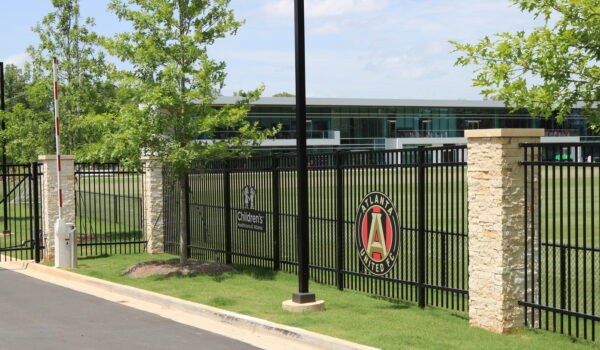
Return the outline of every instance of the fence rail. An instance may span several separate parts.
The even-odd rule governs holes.
[[[523,167],[526,185],[530,180],[535,182],[525,190],[525,267],[525,293],[521,304],[525,309],[525,323],[530,326],[595,340],[600,326],[600,230],[598,227],[600,203],[600,144],[588,143],[571,143],[549,144],[521,144],[524,150]]]
[[[387,151],[341,152],[309,156],[309,222],[311,279],[334,285],[341,289],[350,289],[437,306],[463,310],[467,309],[467,265],[466,146],[448,146]],[[165,249],[172,253],[179,253],[179,224],[181,216],[187,212],[189,220],[189,254],[193,258],[252,265],[272,269],[293,272],[297,271],[296,238],[297,205],[296,200],[296,157],[279,156],[216,161],[200,166],[188,176],[189,198],[178,191],[179,186],[169,170],[165,169],[165,222],[166,226]],[[384,277],[370,273],[361,262],[356,237],[356,216],[362,199],[373,190],[386,194],[397,208],[398,228],[398,249],[396,264]],[[239,227],[238,215],[248,209],[256,211],[266,219],[264,232]],[[252,188],[252,204],[242,191]]]

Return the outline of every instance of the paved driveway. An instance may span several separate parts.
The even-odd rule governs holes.
[[[241,342],[199,329],[177,323],[153,314],[141,311],[42,281],[14,272],[0,268],[0,349],[46,349],[50,350],[89,349],[131,350],[138,349],[175,349],[179,350],[192,349],[206,349],[213,350],[230,349],[251,350],[256,348]]]

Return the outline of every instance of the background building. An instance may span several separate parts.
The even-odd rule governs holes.
[[[336,149],[364,150],[381,149],[394,149],[425,145],[465,144],[464,130],[490,128],[544,128],[546,133],[543,142],[575,142],[592,140],[593,136],[586,124],[586,120],[577,109],[560,125],[553,119],[532,118],[525,110],[512,113],[499,101],[440,100],[364,99],[333,98],[307,98],[307,133],[309,150],[313,153],[330,152]],[[261,98],[253,104],[249,117],[249,121],[258,121],[262,127],[270,127],[281,123],[282,129],[274,140],[265,141],[262,146],[265,151],[276,152],[294,151],[296,134],[295,121],[295,98],[279,97]],[[220,97],[214,105],[230,104],[236,101],[237,97]]]

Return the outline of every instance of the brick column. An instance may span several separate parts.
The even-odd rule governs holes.
[[[143,215],[144,235],[147,241],[147,252],[152,254],[164,252],[164,223],[163,208],[164,204],[163,183],[163,179],[162,168],[155,158],[147,157],[142,157],[144,174],[143,187]]]
[[[41,155],[38,159],[42,165],[42,205],[43,213],[42,217],[44,250],[44,261],[54,261],[54,225],[58,217],[57,167],[55,155]],[[75,223],[75,189],[74,161],[75,157],[72,155],[61,155],[61,186],[63,190],[63,218],[68,223]]]
[[[464,131],[468,142],[468,181],[469,277],[469,311],[470,325],[482,328],[499,333],[507,333],[524,325],[524,310],[518,303],[524,296],[524,184],[524,171],[518,162],[523,160],[523,151],[518,145],[523,142],[539,142],[544,129],[485,129]],[[528,181],[534,181],[532,176]]]

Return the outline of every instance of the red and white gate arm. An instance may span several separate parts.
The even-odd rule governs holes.
[[[59,97],[58,92],[58,81],[57,76],[58,62],[55,56],[53,58],[54,100],[55,133],[56,149],[57,173],[58,201],[58,218],[55,224],[55,267],[67,267],[74,268],[77,266],[75,230],[75,225],[72,223],[66,223],[63,218],[63,191],[61,181],[61,175],[62,167],[61,160],[60,137]]]
[[[57,68],[58,62],[56,57],[53,57],[53,67],[54,89],[54,107],[55,129],[56,156],[57,166],[57,176],[58,194],[59,198],[58,203],[59,206],[58,211],[59,219],[62,219],[62,215],[63,197],[61,183],[61,166],[60,143],[60,127],[59,106],[58,87],[57,72]]]

